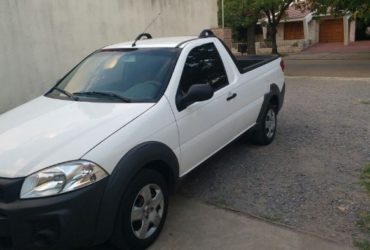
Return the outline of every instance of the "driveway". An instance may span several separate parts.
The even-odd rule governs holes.
[[[235,141],[192,172],[185,178],[181,187],[170,208],[169,219],[163,233],[152,249],[224,249],[233,247],[241,249],[328,249],[333,245],[335,250],[341,248],[330,241],[339,242],[344,248],[351,247],[354,239],[370,239],[370,235],[362,230],[356,225],[358,211],[365,210],[370,211],[370,200],[359,184],[360,171],[370,160],[370,78],[358,78],[352,73],[347,77],[338,77],[335,65],[327,64],[327,72],[325,77],[317,77],[314,70],[307,66],[305,72],[291,69],[288,62],[287,69],[290,75],[286,79],[287,89],[284,107],[278,117],[278,133],[274,142],[266,147],[254,146],[242,139]],[[254,216],[290,227],[284,227],[267,224]],[[312,233],[320,237],[294,232],[289,228]],[[329,245],[315,246],[315,242]],[[112,249],[107,246],[96,249]],[[238,211],[236,215],[229,210]],[[215,207],[228,208],[223,210]],[[214,204],[210,206],[205,203]]]
[[[198,199],[264,218],[327,237],[346,245],[351,245],[353,239],[370,239],[370,235],[360,230],[356,224],[358,211],[363,210],[370,211],[370,202],[359,183],[360,171],[370,159],[370,78],[361,79],[333,77],[291,76],[286,79],[287,88],[286,101],[279,117],[278,133],[275,142],[266,147],[257,147],[239,140],[226,148],[202,166],[189,174],[179,193]]]

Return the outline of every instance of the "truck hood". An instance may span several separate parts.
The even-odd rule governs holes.
[[[44,168],[63,162],[79,159],[90,150],[102,141],[152,107],[155,103],[119,103],[81,102],[55,99],[42,96],[0,116],[0,177],[11,178],[26,176]]]

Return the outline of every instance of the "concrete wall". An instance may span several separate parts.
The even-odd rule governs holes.
[[[277,27],[277,31],[276,40],[279,41],[283,41],[284,39],[284,23],[279,23]]]
[[[85,56],[96,49],[109,44],[134,39],[152,20],[159,12],[163,13],[148,31],[154,36],[198,35],[202,29],[217,27],[217,0],[95,0],[0,0],[0,113],[42,94],[49,89],[52,85]]]
[[[309,33],[308,35],[308,39],[311,40],[311,44],[314,44],[319,42],[319,25],[317,21],[315,20],[311,20],[308,24]]]
[[[352,20],[350,23],[350,32],[349,36],[350,42],[354,42],[355,41],[356,31],[356,20]]]

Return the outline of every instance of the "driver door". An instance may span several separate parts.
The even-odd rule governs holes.
[[[179,131],[181,154],[181,175],[185,174],[198,165],[230,141],[234,137],[236,128],[233,128],[231,117],[232,113],[232,92],[233,86],[229,82],[225,68],[221,58],[213,42],[211,42],[193,48],[187,56],[177,92],[177,95],[186,95],[190,87],[195,84],[210,84],[214,91],[214,96],[210,99],[205,101],[193,103],[185,109],[180,111],[178,109],[174,111],[176,118]]]

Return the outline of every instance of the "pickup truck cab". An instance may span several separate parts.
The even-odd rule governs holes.
[[[235,58],[221,40],[215,37],[211,31],[205,30],[197,37],[182,37],[151,39],[150,34],[142,34],[134,41],[107,46],[92,53],[68,73],[47,93],[0,116],[0,249],[65,249],[94,245],[110,240],[119,248],[143,249],[150,245],[158,236],[166,219],[169,195],[175,191],[179,179],[245,132],[251,131],[252,138],[257,144],[267,145],[275,138],[277,115],[283,103],[285,87],[282,59],[276,55]]]

